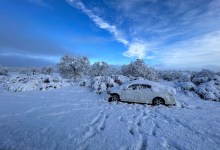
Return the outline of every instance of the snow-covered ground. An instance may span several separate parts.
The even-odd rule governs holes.
[[[155,107],[147,105],[120,103],[109,103],[103,99],[104,95],[98,95],[86,88],[75,86],[69,86],[54,90],[44,91],[10,92],[4,90],[0,90],[0,149],[45,150],[63,149],[68,150],[79,149],[106,150],[125,149],[137,150],[146,149],[150,150],[165,149],[192,150],[196,149],[203,150],[216,150],[220,148],[220,103],[218,102],[201,100],[199,97],[189,93],[186,95],[177,91],[177,107],[171,107],[159,106]]]

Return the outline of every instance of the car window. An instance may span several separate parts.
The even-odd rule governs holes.
[[[151,86],[149,85],[142,85],[143,89],[151,89]]]
[[[143,85],[137,84],[135,84],[130,86],[129,85],[128,90],[139,90],[143,89]]]

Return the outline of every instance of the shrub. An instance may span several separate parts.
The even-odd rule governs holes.
[[[216,81],[212,80],[213,81],[210,81],[200,84],[197,88],[196,92],[200,97],[201,98],[205,100],[207,100],[220,101],[220,92],[219,94],[220,88],[220,81]]]
[[[41,71],[43,74],[49,75],[55,70],[51,67],[43,67]]]
[[[187,91],[195,91],[196,87],[196,85],[191,82],[176,82],[174,85],[175,89],[176,87],[178,91],[186,90]]]
[[[3,86],[6,90],[16,92],[21,92],[34,90],[38,90],[45,91],[47,90],[60,88],[66,86],[70,86],[71,84],[65,79],[60,78],[62,77],[55,77],[48,75],[37,75],[33,76],[25,75],[13,75],[13,76],[9,78],[5,81],[3,82]]]
[[[8,75],[8,69],[6,67],[0,66],[0,75]]]
[[[215,76],[215,72],[212,71],[207,69],[202,69],[201,71],[193,74],[193,78],[203,78],[204,77],[211,78]]]
[[[158,71],[158,75],[160,79],[166,80],[169,81],[173,81],[181,78],[182,77],[182,73],[177,71]]]

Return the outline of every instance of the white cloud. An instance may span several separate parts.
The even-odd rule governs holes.
[[[147,51],[147,47],[149,47],[145,44],[140,42],[134,42],[130,44],[129,45],[128,50],[123,53],[124,56],[129,57],[136,57],[140,59],[141,59],[145,58]]]
[[[85,5],[80,1],[72,0],[67,0],[67,2],[68,2],[72,5],[73,5],[84,12],[99,28],[104,29],[108,31],[114,35],[115,39],[119,42],[125,44],[123,45],[127,45],[129,42],[123,37],[122,33],[118,30],[117,30],[116,26],[112,25],[111,25],[105,21],[101,18],[94,14],[91,10],[87,9]]]

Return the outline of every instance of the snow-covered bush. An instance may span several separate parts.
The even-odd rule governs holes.
[[[220,101],[220,80],[212,80],[201,84],[197,87],[196,92],[202,99],[207,100]]]
[[[35,75],[40,72],[40,69],[38,68],[30,68],[30,73],[33,75]]]
[[[211,79],[207,77],[203,77],[195,78],[195,76],[192,80],[193,83],[197,85],[202,84],[200,83],[204,83],[210,80]]]
[[[180,92],[185,92],[185,94],[193,94],[193,93],[198,95],[201,99],[207,100],[220,101],[220,76],[216,76],[218,75],[215,76],[211,78],[207,77],[193,78],[192,82],[175,82],[174,87]]]
[[[35,75],[41,73],[41,69],[40,68],[36,68],[32,67],[34,68],[21,68],[17,69],[20,74],[31,75]]]
[[[3,75],[8,75],[8,68],[4,67],[0,65],[0,76]]]
[[[127,77],[122,75],[116,75],[111,77],[114,79],[114,82],[120,85],[128,81],[129,81],[131,80]]]
[[[123,65],[121,71],[122,69],[122,74],[126,76],[141,77],[142,77],[149,80],[156,80],[157,76],[156,71],[152,68],[148,67],[144,62],[143,60],[139,59],[135,60],[137,61],[132,61],[131,63],[127,65]]]
[[[28,74],[29,70],[28,68],[20,68],[19,71],[20,74]]]
[[[80,82],[79,81],[79,86],[92,88],[92,92],[93,91],[98,94],[100,94],[105,91],[107,90],[105,89],[112,87],[116,87],[126,82],[132,80],[128,78],[128,77],[120,75],[115,75],[113,76],[97,76],[92,78],[84,79]]]
[[[188,73],[186,74],[184,74],[180,75],[178,80],[181,82],[191,82],[192,81],[192,77],[191,79],[192,75]]]
[[[106,91],[107,87],[105,81],[104,82],[103,77],[99,76],[100,77],[95,77],[92,81],[92,90],[98,94],[100,94],[105,91]]]
[[[64,56],[63,56],[58,64],[58,67],[61,75],[66,78],[73,78],[81,76],[88,73],[89,69],[90,63],[87,57],[75,57],[68,55]]]
[[[105,77],[101,76],[98,76],[94,78],[93,79],[91,83],[92,84],[91,86],[93,91],[97,93],[97,94],[101,94],[102,92],[106,91],[106,89],[110,87],[114,87],[118,86],[117,82],[116,84],[113,78],[109,76],[103,76]]]
[[[103,62],[96,62],[91,66],[90,73],[92,76],[101,76],[108,75],[109,71],[108,68],[109,70],[109,65],[105,62],[101,61]]]
[[[14,75],[6,81],[5,80],[3,86],[6,90],[16,92],[30,91],[33,90],[41,90],[43,91],[51,89],[56,89],[64,86],[68,86],[71,84],[67,81],[69,80],[65,80],[58,76],[54,77],[53,77],[49,75],[35,75],[31,76],[27,75]]]
[[[203,78],[204,77],[211,78],[215,76],[215,72],[212,71],[207,69],[203,69],[199,72],[195,73],[192,75],[194,79],[195,78]]]
[[[169,81],[173,81],[181,78],[182,77],[182,73],[178,71],[176,71],[172,70],[174,71],[168,70],[164,71],[158,71],[159,80],[160,79],[161,79]]]
[[[196,85],[191,82],[175,82],[174,87],[179,91],[185,90],[188,91],[195,91],[196,87]]]
[[[84,79],[79,82],[79,86],[84,87],[91,87],[92,85],[92,79],[88,78],[90,79]]]
[[[43,67],[41,71],[43,74],[50,75],[52,73],[53,73],[54,70],[53,67]]]

